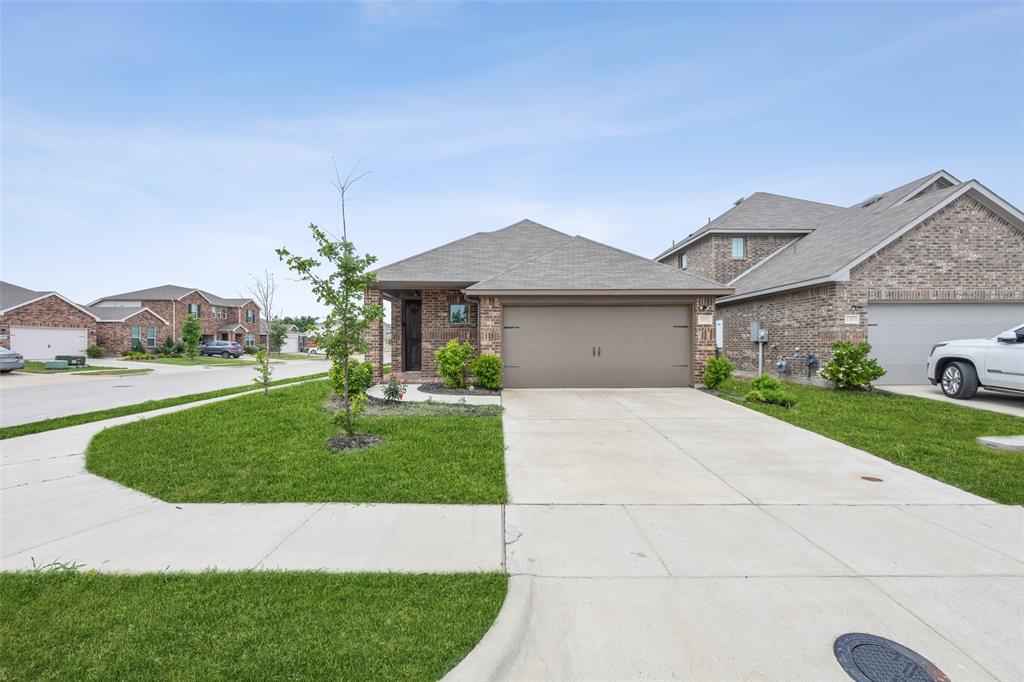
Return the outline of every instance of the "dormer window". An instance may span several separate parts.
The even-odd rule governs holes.
[[[745,237],[731,237],[731,257],[735,260],[741,260],[745,258]]]
[[[678,255],[678,267],[682,270],[687,268],[687,256],[686,252],[683,252]]]

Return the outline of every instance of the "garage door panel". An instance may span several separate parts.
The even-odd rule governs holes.
[[[506,366],[505,383],[507,387],[593,387],[682,386],[690,384],[690,315],[688,306],[582,306],[507,306],[504,310],[503,358]]]
[[[21,354],[28,359],[39,360],[46,360],[51,359],[58,355],[84,355],[87,347],[87,330],[83,328],[16,327],[12,326],[9,331],[10,337],[10,349]]]
[[[1024,304],[1005,303],[870,303],[868,309],[868,339],[872,346],[872,354],[888,373],[878,381],[878,385],[927,384],[926,365],[931,349],[936,343],[958,339],[991,337],[1024,321]]]

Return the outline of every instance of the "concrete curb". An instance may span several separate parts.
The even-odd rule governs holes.
[[[443,682],[474,682],[482,680],[508,679],[513,660],[520,652],[527,639],[534,592],[534,578],[530,576],[510,576],[506,598],[493,624],[480,641],[460,663],[442,678]]]

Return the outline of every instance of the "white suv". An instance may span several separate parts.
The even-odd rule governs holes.
[[[974,396],[979,386],[990,389],[1024,394],[1024,323],[991,339],[969,339],[944,342],[933,347],[927,364],[927,377],[932,384],[939,384],[946,395],[952,398],[968,399]]]

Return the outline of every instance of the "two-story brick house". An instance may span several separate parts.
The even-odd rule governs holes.
[[[830,359],[830,345],[838,339],[867,340],[887,373],[879,384],[926,384],[925,363],[933,344],[950,339],[992,336],[1024,321],[1024,214],[976,180],[961,182],[945,171],[937,172],[847,207],[758,192],[737,203],[733,208],[656,256],[654,260],[722,282],[736,291],[716,300],[716,324],[720,325],[724,353],[744,372],[757,372],[758,344],[750,340],[753,321],[769,331],[764,347],[765,371],[774,371],[777,358],[787,359],[789,378],[816,378],[816,370]],[[808,355],[817,362],[808,368]]]
[[[167,335],[179,341],[183,324],[190,314],[195,315],[201,323],[203,340],[225,340],[236,341],[246,346],[255,346],[260,337],[260,309],[254,300],[246,298],[225,298],[200,289],[171,285],[164,285],[156,287],[106,296],[92,302],[89,307],[93,309],[114,308],[146,308],[168,321],[166,330],[160,338],[160,343]]]

